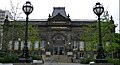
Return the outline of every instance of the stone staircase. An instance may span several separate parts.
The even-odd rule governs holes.
[[[47,58],[44,54],[43,58],[45,62],[47,60],[51,61],[55,61],[59,63],[71,63],[71,58],[66,55],[52,55],[48,57]]]

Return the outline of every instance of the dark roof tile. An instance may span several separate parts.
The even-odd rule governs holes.
[[[52,18],[57,15],[60,14],[66,18],[68,18],[66,14],[65,7],[53,7],[54,10],[53,11],[51,18]]]

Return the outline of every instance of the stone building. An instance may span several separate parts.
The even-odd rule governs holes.
[[[38,52],[37,53],[42,51],[42,54],[45,55],[45,54],[48,55],[70,55],[75,56],[79,58],[83,58],[85,54],[85,49],[84,49],[85,47],[84,40],[81,39],[81,37],[84,33],[84,28],[82,27],[85,27],[91,24],[95,24],[97,23],[96,20],[82,19],[70,19],[69,13],[67,16],[65,9],[65,7],[54,7],[53,10],[52,15],[49,14],[49,18],[47,19],[29,19],[29,24],[35,26],[37,26],[39,31],[39,35],[37,36],[42,40],[38,40],[34,43],[33,47],[34,45],[34,50]],[[15,46],[14,50],[22,50],[24,43],[24,39],[21,40],[20,38],[16,37],[16,42],[14,44],[14,48]],[[9,49],[10,51],[12,46],[11,43],[13,42],[9,41]],[[31,43],[29,40],[28,45],[29,51],[31,48],[31,44],[29,43]],[[23,23],[26,21],[24,20],[20,20],[17,22]],[[21,46],[19,48],[19,42]],[[4,47],[4,44],[3,45]]]
[[[50,54],[55,55],[65,55],[69,54],[67,55],[74,54],[70,52],[72,52],[78,50],[82,51],[80,53],[81,56],[83,56],[84,52],[83,53],[84,49],[84,41],[80,39],[80,37],[83,33],[83,29],[82,28],[83,26],[87,26],[87,25],[96,23],[95,20],[88,20],[72,19],[68,18],[70,17],[69,14],[67,16],[65,9],[65,7],[54,7],[53,10],[52,15],[49,15],[49,18],[45,20],[39,21],[32,21],[30,22],[36,25],[38,25],[40,32],[41,42],[42,46],[41,44],[43,50],[47,52],[50,52]],[[70,53],[67,53],[68,52]]]

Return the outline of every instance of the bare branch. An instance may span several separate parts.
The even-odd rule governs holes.
[[[16,20],[20,17],[21,12],[18,12],[20,11],[18,10],[22,8],[19,8],[19,3],[19,1],[18,1],[16,6],[15,7],[12,1],[13,0],[10,0],[10,3],[11,9],[10,9],[13,16],[13,19]]]

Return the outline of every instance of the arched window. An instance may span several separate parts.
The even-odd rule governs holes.
[[[65,37],[61,35],[57,35],[53,37],[53,40],[65,40]]]

